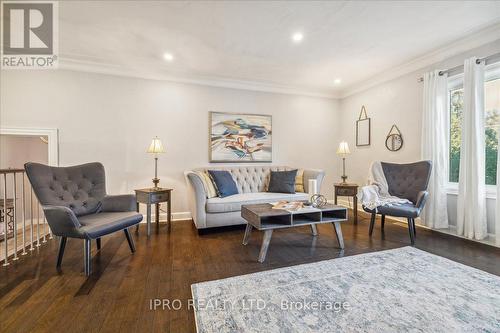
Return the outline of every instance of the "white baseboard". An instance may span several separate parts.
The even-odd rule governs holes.
[[[192,219],[191,214],[190,212],[175,212],[173,213],[172,214],[172,221],[189,221]],[[160,223],[165,223],[168,219],[168,214],[166,213],[160,213]],[[141,223],[146,223],[146,216],[147,215],[143,214],[144,217]],[[155,221],[155,215],[153,212],[152,217],[152,221]]]
[[[172,213],[172,219],[173,221],[186,220],[191,220],[192,218],[191,213],[189,212],[175,212],[177,213]],[[167,214],[160,214],[160,220],[163,219],[167,219]]]

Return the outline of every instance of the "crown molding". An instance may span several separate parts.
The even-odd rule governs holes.
[[[496,23],[476,32],[434,50],[422,56],[415,58],[410,61],[381,72],[361,82],[355,83],[341,91],[338,98],[342,99],[363,91],[375,86],[402,76],[425,68],[450,58],[458,54],[463,53],[496,41],[500,41],[500,23]]]
[[[68,56],[60,55],[58,69],[66,70],[95,73],[128,77],[172,82],[233,89],[283,94],[298,95],[320,98],[336,99],[340,96],[337,93],[320,90],[315,90],[289,85],[258,81],[233,79],[222,77],[212,76],[190,75],[183,74],[177,75],[161,70],[149,70],[135,69],[119,65],[84,59],[74,55]]]
[[[99,59],[90,59],[82,55],[68,55],[62,54],[59,58],[59,69],[137,78],[199,85],[251,91],[296,95],[320,98],[335,99],[342,99],[363,91],[375,86],[402,76],[425,68],[457,55],[500,39],[500,22],[499,22],[446,45],[410,61],[380,72],[365,80],[352,84],[348,87],[339,91],[333,91],[325,89],[312,89],[304,87],[261,81],[235,79],[223,77],[186,74],[176,74],[160,69],[144,69],[139,66],[126,66],[104,62]]]

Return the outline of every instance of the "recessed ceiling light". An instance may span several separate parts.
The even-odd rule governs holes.
[[[338,78],[333,81],[335,85],[336,84],[337,85],[341,83],[343,81],[339,78]]]
[[[165,53],[164,52],[163,57],[166,61],[170,61],[169,62],[174,60],[174,56],[170,53]]]
[[[297,32],[292,35],[292,40],[296,43],[298,43],[302,41],[304,37],[304,36],[301,32]]]

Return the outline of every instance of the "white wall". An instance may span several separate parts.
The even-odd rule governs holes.
[[[345,98],[340,101],[341,116],[340,121],[340,135],[341,139],[348,141],[352,154],[346,159],[348,177],[352,181],[361,184],[365,184],[371,162],[378,160],[400,163],[418,161],[421,157],[421,129],[423,86],[418,80],[424,72],[436,69],[446,69],[462,64],[465,58],[473,56],[482,57],[500,52],[500,39],[498,41],[442,61],[433,65],[373,87]],[[362,105],[365,105],[372,124],[371,145],[367,147],[355,147],[355,123],[357,119]],[[393,153],[385,148],[385,140],[392,124],[396,124],[402,133],[404,144],[402,150]],[[455,224],[456,210],[456,195],[449,195],[449,203],[448,207],[451,224]],[[488,232],[494,232],[494,204],[488,201]],[[340,161],[336,166],[341,167]]]
[[[154,170],[153,157],[145,152],[153,136],[158,135],[163,142],[167,152],[159,158],[159,175],[161,186],[174,188],[173,212],[188,212],[186,188],[183,172],[189,169],[208,165],[208,111],[269,114],[273,116],[273,165],[325,169],[326,177],[323,192],[331,197],[331,184],[334,180],[335,147],[338,141],[338,104],[337,100],[209,87],[97,74],[57,70],[41,71],[2,71],[0,123],[2,127],[21,127],[58,128],[60,165],[70,165],[94,161],[101,161],[106,168],[108,193],[128,193],[134,189],[150,186]]]
[[[341,125],[340,135],[342,139],[348,141],[351,152],[346,161],[347,174],[350,180],[359,184],[365,184],[368,174],[368,167],[372,161],[379,160],[398,162],[408,162],[417,160],[420,156],[422,91],[422,84],[417,82],[418,75],[407,75],[363,92],[341,100]],[[366,107],[368,116],[371,120],[371,146],[356,147],[355,134],[356,122],[362,105]],[[404,143],[402,149],[397,152],[391,152],[386,149],[385,144],[386,137],[393,124],[396,124],[402,133]]]

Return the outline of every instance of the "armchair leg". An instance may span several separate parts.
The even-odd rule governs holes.
[[[376,217],[376,213],[372,213],[371,216],[370,224],[369,229],[369,233],[370,237],[372,235],[375,222]]]
[[[85,239],[84,242],[84,271],[86,276],[89,276],[91,272],[91,240],[89,239]]]
[[[101,248],[101,238],[97,238],[96,241],[97,249],[100,250]]]
[[[414,223],[412,218],[408,218],[408,225],[409,233],[410,237],[411,245],[414,245],[415,243]]]
[[[56,267],[58,268],[61,267],[62,260],[64,253],[65,248],[67,240],[67,238],[65,237],[61,237],[60,240],[59,249],[58,254]]]
[[[136,251],[135,248],[134,242],[132,237],[131,237],[130,233],[128,229],[124,229],[124,232],[128,242],[131,252],[134,253]]]
[[[384,231],[385,221],[385,215],[381,215],[381,230]]]

